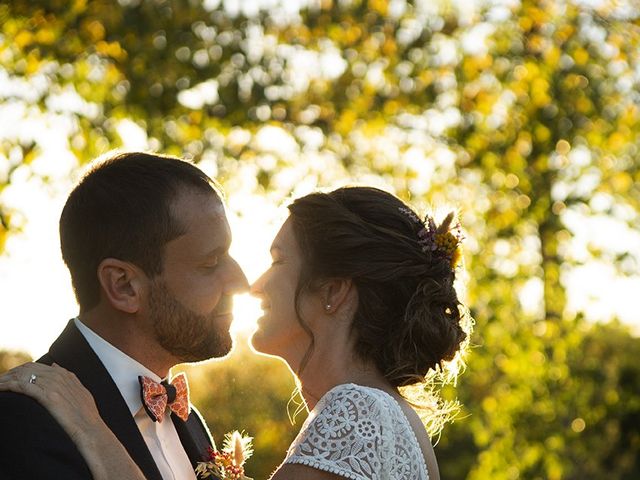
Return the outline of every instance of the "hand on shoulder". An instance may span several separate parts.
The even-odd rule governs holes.
[[[90,468],[93,479],[100,480],[114,478],[125,480],[143,480],[144,476],[100,416],[91,393],[85,388],[74,374],[57,365],[49,366],[37,363],[26,363],[9,371],[0,377],[0,391],[11,391],[29,396],[45,407],[64,429],[75,444]]]
[[[90,435],[96,429],[107,428],[100,416],[92,396],[80,382],[74,374],[55,364],[51,366],[30,362],[14,368],[0,377],[0,391],[10,391],[31,397],[47,409],[66,431],[73,441],[77,441],[79,436]]]

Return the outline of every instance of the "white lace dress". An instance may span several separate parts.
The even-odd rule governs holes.
[[[408,420],[397,401],[390,394],[378,389],[351,384],[337,385],[322,397],[309,415],[288,451],[284,463],[302,464],[354,480],[428,480],[427,468],[420,446]]]

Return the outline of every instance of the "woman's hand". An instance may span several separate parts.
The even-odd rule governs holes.
[[[65,430],[77,446],[82,442],[91,441],[91,436],[101,429],[107,428],[99,414],[93,398],[89,392],[80,382],[74,374],[57,365],[49,366],[37,363],[26,363],[11,370],[0,377],[0,391],[11,391],[23,394],[33,398],[46,408]]]
[[[113,478],[124,480],[144,480],[144,476],[117,438],[101,418],[92,395],[81,383],[74,374],[55,364],[51,366],[35,363],[26,363],[11,370],[0,377],[0,391],[11,391],[32,397],[47,409],[69,435],[84,458],[96,480],[105,480]]]

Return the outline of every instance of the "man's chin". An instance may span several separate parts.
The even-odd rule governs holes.
[[[215,347],[207,350],[203,350],[199,352],[191,352],[187,355],[179,356],[181,363],[195,363],[204,362],[210,360],[216,360],[228,357],[233,350],[234,344],[232,337],[229,334],[228,341],[222,343],[220,338],[216,338],[215,343]]]

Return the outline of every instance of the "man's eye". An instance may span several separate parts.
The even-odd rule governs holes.
[[[213,269],[217,267],[219,262],[217,258],[214,260],[209,261],[203,266],[208,269]]]

